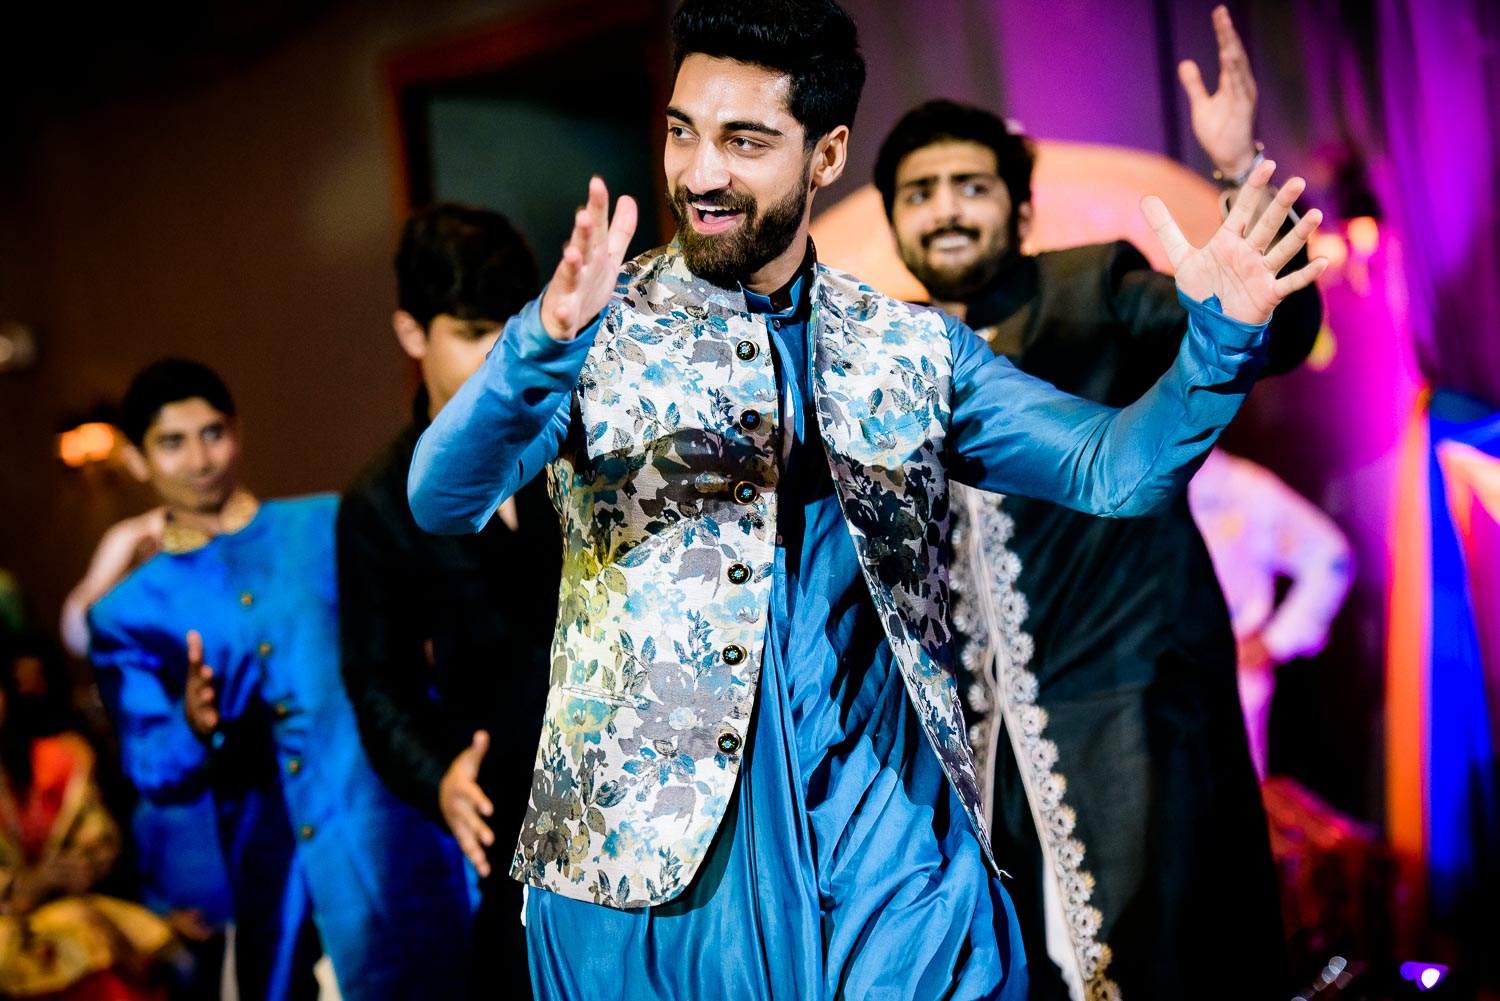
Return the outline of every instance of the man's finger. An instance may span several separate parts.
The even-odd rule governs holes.
[[[1184,60],[1178,64],[1178,73],[1180,81],[1192,105],[1196,105],[1211,100],[1202,79],[1201,70],[1193,60]]]
[[[1298,251],[1305,245],[1322,221],[1322,212],[1317,209],[1312,209],[1298,221],[1292,230],[1288,233],[1267,252],[1265,258],[1267,266],[1273,274],[1281,271]]]
[[[1277,280],[1274,287],[1275,293],[1281,301],[1288,296],[1312,284],[1321,276],[1328,266],[1328,259],[1319,257],[1299,270]]]
[[[1148,224],[1153,230],[1167,255],[1170,264],[1175,270],[1180,263],[1193,249],[1160,198],[1154,195],[1148,195],[1141,202],[1141,210]]]
[[[1252,247],[1264,254],[1274,241],[1297,198],[1301,195],[1306,185],[1301,177],[1293,177],[1277,193],[1265,210],[1256,220],[1247,238]]]
[[[467,826],[460,824],[454,828],[453,832],[464,854],[479,872],[482,877],[488,875],[488,862],[483,849],[476,839],[473,833]]]
[[[634,199],[626,194],[617,199],[614,217],[610,224],[607,242],[609,257],[617,272],[636,229],[638,220],[638,208]]]
[[[197,630],[190,630],[186,635],[186,649],[189,668],[189,674],[193,673],[196,667],[202,664],[202,636]]]
[[[1219,88],[1238,95],[1253,96],[1255,88],[1248,58],[1241,39],[1234,27],[1227,9],[1221,6],[1215,10],[1213,19],[1220,52],[1220,69]]]
[[[607,186],[601,177],[595,175],[590,179],[588,199],[586,207],[590,217],[589,243],[587,249],[591,257],[606,241],[609,226],[608,211],[609,204]]]
[[[1252,170],[1234,203],[1223,225],[1237,235],[1245,235],[1256,210],[1260,205],[1263,192],[1275,170],[1275,161],[1264,160]]]
[[[463,778],[456,772],[453,779],[455,783],[453,793],[463,805],[476,811],[478,815],[487,816],[493,816],[493,805],[478,784],[471,780]],[[462,753],[466,756],[472,753],[472,749],[467,749]]]

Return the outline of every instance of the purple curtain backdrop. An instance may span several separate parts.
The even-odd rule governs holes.
[[[1383,111],[1391,169],[1392,209],[1406,237],[1408,280],[1412,297],[1412,324],[1424,373],[1436,388],[1455,390],[1500,408],[1500,56],[1500,7],[1491,0],[1378,0],[1377,41]]]

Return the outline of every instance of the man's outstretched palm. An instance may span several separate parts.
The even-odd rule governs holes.
[[[1196,249],[1187,241],[1161,200],[1153,194],[1142,201],[1142,211],[1166,252],[1180,290],[1197,301],[1216,295],[1225,316],[1251,324],[1266,323],[1275,307],[1290,294],[1312,284],[1324,270],[1328,262],[1321,258],[1282,278],[1276,275],[1306,243],[1322,219],[1316,208],[1301,217],[1291,231],[1279,240],[1275,239],[1294,202],[1306,186],[1301,178],[1291,178],[1252,225],[1253,212],[1260,203],[1276,164],[1268,160],[1255,168],[1225,221],[1204,246]]]
[[[612,220],[608,214],[608,191],[602,179],[597,176],[591,179],[587,204],[576,211],[573,230],[541,303],[541,321],[547,333],[556,340],[571,340],[607,305],[616,283],[627,247],[634,233],[637,221],[637,206],[630,196],[620,196]]]

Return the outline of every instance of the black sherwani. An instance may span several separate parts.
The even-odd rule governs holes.
[[[492,875],[481,883],[481,907],[475,916],[471,996],[530,997],[520,885],[507,874],[528,798],[549,678],[549,664],[561,569],[561,544],[556,515],[540,477],[515,494],[520,531],[513,531],[497,516],[477,535],[435,536],[417,527],[407,500],[407,475],[416,443],[426,424],[426,395],[418,398],[413,422],[363,471],[344,496],[337,519],[343,676],[358,718],[362,742],[377,773],[395,793],[443,823],[437,793],[444,772],[480,728],[492,738],[478,778],[496,813],[487,820],[496,837],[489,853]]]
[[[1266,825],[1238,706],[1234,638],[1214,572],[1183,495],[1155,516],[1121,520],[1095,518],[1032,499],[1007,496],[1000,508],[1015,522],[1009,549],[1021,559],[1016,585],[1030,606],[1023,625],[1036,644],[1027,668],[1037,678],[1036,704],[1046,711],[1045,738],[1057,746],[1056,764],[1075,822],[1070,836],[1085,850],[1081,868],[1095,879],[1088,904],[1100,912],[1098,938],[1113,954],[1103,974],[1118,985],[1124,1001],[1166,1001],[1186,997],[1269,998],[1283,994],[1281,924]],[[1088,399],[1121,407],[1135,400],[1171,365],[1187,325],[1172,278],[1153,271],[1136,248],[1121,241],[1023,257],[969,307],[968,323],[1023,370]],[[996,760],[992,814],[997,859],[1008,872],[1026,940],[1034,999],[1068,996],[1046,951],[1043,915],[1044,858],[1012,748],[1003,733],[994,741]],[[1268,372],[1286,371],[1307,356],[1322,319],[1317,292],[1310,289],[1285,301],[1272,322]],[[960,683],[970,721],[996,710],[973,675],[961,672]]]

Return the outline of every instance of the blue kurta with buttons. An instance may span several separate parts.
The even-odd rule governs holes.
[[[703,287],[671,249],[630,264],[602,324],[567,345],[549,341],[531,305],[513,320],[485,368],[461,389],[418,445],[411,477],[413,511],[424,528],[452,531],[479,523],[498,501],[545,462],[569,543],[548,720],[513,873],[566,897],[665,916],[701,908],[699,947],[673,957],[672,967],[797,966],[790,994],[878,991],[888,975],[919,993],[992,993],[1011,938],[990,891],[947,899],[922,888],[972,886],[945,877],[982,838],[952,807],[960,800],[971,817],[972,775],[946,671],[945,473],[992,490],[1029,490],[1101,513],[1130,514],[1166,497],[1237,406],[1261,333],[1191,303],[1197,326],[1174,371],[1138,404],[1117,413],[1084,403],[1020,375],[959,323],[884,299],[846,276],[816,269],[811,408],[800,384],[780,404],[775,367],[755,361],[768,327],[733,293]],[[762,945],[787,929],[765,915],[785,914],[794,892],[761,911],[734,909],[733,854],[738,837],[781,857],[781,866],[748,865],[750,879],[811,880],[819,935],[792,945],[798,962]],[[698,996],[699,983],[657,978],[656,926],[618,921],[651,958],[622,977],[614,948],[583,984],[631,982],[631,994]],[[789,798],[790,835],[768,808],[743,827],[749,785],[769,773]],[[750,565],[750,585],[723,590],[729,560]],[[909,707],[891,716],[881,711],[899,674]],[[806,373],[808,352],[782,344],[769,352]],[[775,436],[743,431],[749,408],[770,417]],[[772,706],[786,707],[784,743],[765,735]],[[864,891],[884,877],[895,892],[883,902]],[[934,753],[911,747],[914,717]],[[849,564],[865,575],[863,596],[847,582]],[[704,902],[731,902],[720,922]],[[749,994],[761,989],[752,979],[727,984]],[[775,747],[789,748],[784,767],[775,768]],[[889,947],[907,937],[918,953]],[[799,855],[799,829],[813,848]],[[729,748],[745,733],[754,746]],[[763,883],[749,896],[773,898]]]
[[[1024,951],[1007,894],[985,867],[982,850],[916,719],[880,627],[811,422],[813,400],[803,280],[791,292],[794,305],[778,314],[766,297],[745,293],[750,310],[768,315],[786,429],[774,573],[764,667],[735,801],[693,885],[671,904],[624,912],[533,889],[528,909],[530,959],[539,995],[548,998],[853,997],[1025,998]],[[754,410],[740,414],[741,426],[761,420]],[[615,946],[606,952],[590,945],[604,940]]]
[[[347,1000],[461,995],[468,946],[469,900],[461,859],[453,840],[383,787],[365,756],[338,669],[339,645],[333,535],[336,497],[265,502],[248,526],[187,553],[157,555],[97,604],[92,611],[93,659],[115,705],[126,771],[142,794],[160,802],[182,801],[212,790],[236,898],[237,958],[242,993],[284,998],[303,972],[295,952],[301,923],[312,919]],[[214,669],[222,723],[210,746],[193,736],[180,710],[187,630],[203,634],[205,663]]]

